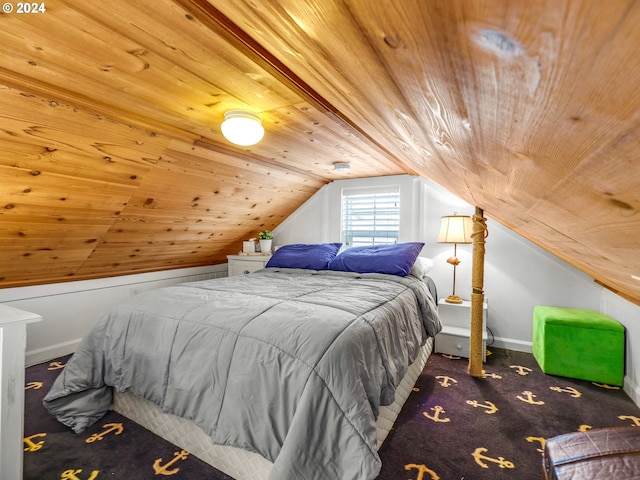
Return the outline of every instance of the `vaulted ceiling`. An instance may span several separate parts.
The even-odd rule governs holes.
[[[223,262],[244,240],[261,229],[275,227],[323,185],[337,179],[410,173],[431,179],[499,221],[632,301],[640,302],[640,54],[640,3],[620,0],[392,0],[105,0],[99,3],[76,0],[47,0],[37,12],[4,12],[0,19],[0,286],[8,287]],[[233,147],[219,132],[225,110],[244,109],[261,114],[266,131],[263,141],[252,147]],[[348,160],[353,167],[348,174],[334,172],[332,164]]]

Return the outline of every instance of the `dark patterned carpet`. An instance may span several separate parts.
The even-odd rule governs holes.
[[[611,426],[640,425],[640,409],[618,388],[543,374],[530,354],[494,349],[485,363],[486,378],[479,379],[467,375],[468,360],[433,354],[419,379],[392,431],[379,452],[384,464],[378,480],[532,480],[541,478],[541,452],[546,438],[576,430]],[[26,368],[26,403],[24,451],[24,480],[60,479],[65,480],[147,480],[160,477],[170,477],[174,480],[226,480],[230,478],[112,411],[84,433],[76,435],[48,414],[40,402],[67,359],[63,359]]]

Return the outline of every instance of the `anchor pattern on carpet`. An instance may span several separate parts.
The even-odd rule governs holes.
[[[210,474],[215,469],[196,458],[190,458],[190,453],[172,445],[112,411],[82,434],[77,435],[56,421],[42,406],[42,399],[59,373],[65,366],[65,361],[56,361],[27,368],[25,391],[26,412],[24,445],[25,479],[47,478],[65,480],[98,480],[102,478],[149,478],[153,476],[173,477],[177,479],[199,478]],[[232,480],[220,472],[215,471],[216,480]],[[44,431],[32,431],[42,426]]]
[[[487,362],[482,378],[472,379],[467,372],[467,359],[447,354],[433,355],[411,396],[421,400],[413,413],[405,410],[390,435],[391,443],[411,428],[424,438],[414,446],[426,445],[424,449],[414,448],[406,452],[393,452],[410,460],[403,468],[414,475],[407,480],[437,480],[451,478],[479,479],[522,478],[537,478],[542,472],[542,456],[547,438],[569,431],[595,428],[592,424],[603,421],[602,415],[592,416],[591,411],[603,406],[608,392],[616,392],[611,405],[619,403],[623,411],[639,410],[618,387],[546,375],[539,370],[528,354],[517,355],[516,360],[525,359],[527,364],[507,362],[504,355],[497,361],[491,358],[493,352],[487,351]],[[460,460],[445,460],[430,447],[438,442],[456,445]],[[525,418],[525,427],[507,433],[507,439],[498,435],[517,417]],[[629,421],[638,426],[636,415],[619,414],[609,420],[621,426]],[[383,467],[381,478],[392,478],[388,462],[383,462],[390,454],[383,444],[381,452]],[[558,413],[569,422],[558,422],[556,431],[551,428]],[[575,424],[571,424],[571,412],[575,414]],[[456,432],[449,436],[448,429]],[[591,418],[598,421],[583,422]],[[408,409],[413,399],[410,395]]]
[[[531,354],[497,349],[488,352],[482,379],[468,375],[468,359],[432,354],[391,431],[380,450],[382,469],[377,480],[490,480],[540,478],[542,471],[542,453],[547,438],[572,431],[613,426],[640,425],[640,410],[619,387],[547,375],[540,370]],[[51,362],[26,368],[25,399],[24,480],[96,480],[107,479],[146,480],[160,476],[178,480],[205,478],[212,480],[233,480],[186,451],[167,442],[115,412],[111,412],[79,436],[60,423],[43,408],[42,399],[65,364],[67,356]]]

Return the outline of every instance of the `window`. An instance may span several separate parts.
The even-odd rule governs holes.
[[[400,222],[400,193],[398,187],[382,187],[371,189],[344,189],[342,197],[342,241],[347,247],[365,245],[392,244],[398,242]]]

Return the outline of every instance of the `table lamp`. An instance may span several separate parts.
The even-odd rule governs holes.
[[[470,216],[459,216],[454,212],[454,216],[443,216],[441,222],[441,226],[437,241],[440,243],[448,243],[454,245],[454,256],[447,258],[447,263],[452,264],[454,269],[453,278],[453,289],[452,294],[445,299],[446,302],[451,303],[458,304],[462,303],[462,299],[455,294],[456,276],[456,268],[460,261],[456,256],[457,250],[457,244],[468,244],[472,243],[472,221]]]

